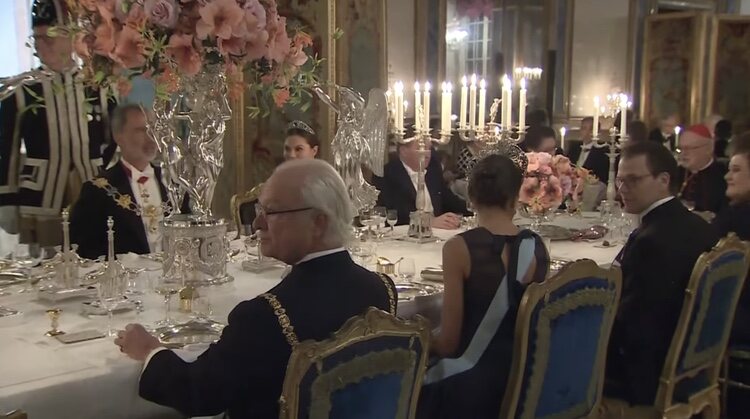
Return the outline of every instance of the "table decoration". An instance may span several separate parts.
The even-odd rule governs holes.
[[[60,330],[59,329],[59,319],[63,310],[57,308],[45,310],[50,320],[50,330],[45,333],[45,336],[50,337],[58,336],[66,333]]]
[[[227,122],[232,117],[228,97],[241,95],[246,87],[260,105],[249,109],[251,116],[258,116],[268,106],[300,105],[309,94],[303,88],[317,82],[316,71],[320,60],[309,58],[304,49],[312,45],[312,38],[302,31],[288,32],[285,16],[280,16],[275,1],[247,0],[184,1],[172,0],[124,0],[99,2],[89,1],[68,1],[71,24],[51,30],[52,34],[68,35],[73,39],[76,53],[83,63],[83,75],[92,84],[125,96],[130,87],[130,79],[140,75],[151,78],[157,87],[153,117],[148,120],[148,130],[157,142],[170,204],[163,224],[164,250],[164,275],[174,275],[177,242],[186,237],[198,241],[188,256],[193,273],[188,280],[198,286],[220,284],[233,280],[226,270],[228,244],[224,237],[227,230],[227,221],[213,216],[211,206],[217,179],[223,167],[223,140]],[[190,214],[179,214],[184,196],[190,197]],[[161,210],[152,208],[151,212],[160,216]]]

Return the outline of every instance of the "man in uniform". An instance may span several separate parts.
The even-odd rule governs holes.
[[[42,68],[0,82],[0,151],[0,218],[7,222],[18,211],[18,228],[23,242],[36,242],[43,246],[52,246],[61,243],[60,213],[63,208],[75,201],[83,182],[98,175],[103,164],[101,151],[109,136],[107,120],[108,101],[106,92],[85,87],[81,76],[76,70],[71,39],[63,33],[52,37],[49,28],[64,24],[67,17],[64,0],[35,0],[32,9],[32,22],[34,43]]]

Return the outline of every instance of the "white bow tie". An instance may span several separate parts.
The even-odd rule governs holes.
[[[593,146],[594,145],[590,143],[582,146],[582,151],[589,151]]]

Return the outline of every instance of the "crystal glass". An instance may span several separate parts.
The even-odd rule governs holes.
[[[31,292],[35,290],[35,285],[39,281],[32,277],[32,268],[40,264],[43,257],[42,249],[38,243],[31,243],[27,244],[17,244],[12,254],[12,260],[21,270],[27,279],[25,288],[20,291],[22,293],[27,292]]]
[[[410,258],[402,258],[398,263],[397,273],[399,278],[407,282],[412,281],[416,273],[415,263],[414,259]]]
[[[392,232],[394,231],[394,227],[397,223],[398,219],[398,214],[397,210],[393,209],[388,209],[386,212],[386,221],[387,223],[390,227]]]
[[[381,206],[373,207],[372,215],[373,223],[376,229],[376,237],[380,238],[379,230],[380,232],[381,225],[384,226],[386,221],[387,215],[387,209]]]
[[[178,293],[182,289],[183,285],[181,281],[176,281],[173,276],[160,275],[156,277],[154,287],[153,285],[154,292],[162,296],[164,305],[164,316],[163,320],[157,322],[155,326],[167,326],[172,324],[173,322],[170,316],[170,305],[172,296]]]
[[[107,336],[115,336],[117,332],[112,328],[113,312],[119,303],[123,301],[127,285],[126,274],[118,269],[114,269],[110,272],[106,272],[100,278],[98,286],[98,294],[100,306],[107,310],[108,317],[107,324]]]

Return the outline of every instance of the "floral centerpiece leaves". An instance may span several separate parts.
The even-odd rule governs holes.
[[[547,153],[526,153],[528,164],[519,196],[519,201],[524,204],[530,213],[541,215],[559,207],[567,198],[576,203],[580,201],[586,181],[589,175],[589,171],[583,168],[574,166],[566,156],[560,155],[552,156]]]
[[[141,75],[153,78],[159,97],[165,98],[178,89],[180,82],[196,74],[209,65],[223,65],[228,82],[230,95],[241,95],[246,86],[259,97],[280,107],[288,103],[299,104],[304,96],[310,97],[303,87],[317,82],[316,73],[320,60],[310,57],[306,51],[312,46],[312,37],[298,29],[289,30],[285,17],[279,15],[276,0],[66,0],[71,24],[53,30],[57,34],[65,33],[73,39],[75,51],[82,61],[85,75],[94,85],[115,87],[121,94],[127,94],[132,76]]]

